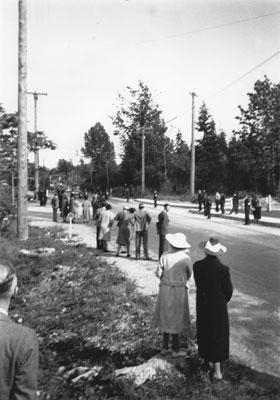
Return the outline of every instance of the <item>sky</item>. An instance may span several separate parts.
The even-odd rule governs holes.
[[[239,127],[235,117],[239,115],[238,105],[248,106],[248,93],[253,91],[256,80],[263,80],[265,75],[274,83],[279,83],[280,65],[280,0],[74,0],[26,0],[27,8],[27,91],[32,92],[48,93],[39,97],[37,105],[37,129],[44,132],[48,138],[57,144],[57,151],[40,151],[40,164],[50,168],[56,167],[59,159],[71,160],[76,166],[82,156],[80,149],[84,144],[84,134],[99,121],[115,144],[118,162],[121,149],[117,139],[113,134],[114,129],[110,116],[117,114],[117,93],[124,93],[127,86],[137,89],[140,80],[148,86],[154,102],[162,112],[162,117],[168,124],[167,136],[174,139],[177,132],[181,132],[185,141],[191,145],[192,101],[191,92],[195,92],[195,118],[197,118],[201,104],[205,102],[216,124],[217,131],[224,130],[229,140],[233,130]],[[18,95],[18,0],[0,0],[0,102],[7,113],[17,112]],[[34,131],[34,100],[32,95],[28,95],[28,131]],[[33,162],[34,158],[31,154],[28,159]]]

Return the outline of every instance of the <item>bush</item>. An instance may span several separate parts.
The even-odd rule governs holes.
[[[0,183],[0,223],[7,215],[14,214],[15,214],[15,208],[12,204],[12,190],[10,186],[6,183]]]

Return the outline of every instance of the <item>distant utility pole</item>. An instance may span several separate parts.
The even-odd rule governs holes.
[[[151,133],[153,132],[153,128],[151,127],[142,127],[144,126],[137,128],[137,133],[141,133],[141,139],[142,155],[141,160],[142,158],[141,175],[141,190],[142,196],[145,192],[145,137],[146,133]]]
[[[17,237],[22,240],[28,239],[28,223],[27,200],[27,119],[27,97],[26,93],[27,81],[27,65],[26,58],[27,60],[26,21],[26,0],[19,0],[18,3],[19,28],[18,35],[18,113],[19,117],[18,126],[18,145],[17,162],[18,166],[17,201]]]
[[[190,189],[191,195],[194,195],[195,193],[195,142],[194,131],[195,111],[195,97],[197,96],[194,92],[190,92],[190,94],[192,97],[192,132],[191,151],[191,168],[190,185]]]
[[[38,193],[39,187],[39,148],[36,146],[34,153],[34,159],[35,179],[35,187],[36,193]],[[27,92],[27,94],[29,94],[33,95],[34,99],[34,133],[36,136],[37,138],[37,106],[38,96],[41,95],[47,95],[47,93],[31,92]]]

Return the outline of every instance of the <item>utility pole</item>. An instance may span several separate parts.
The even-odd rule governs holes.
[[[141,137],[142,155],[142,160],[141,177],[141,190],[143,196],[145,192],[145,131],[144,127],[141,127]]]
[[[22,240],[28,240],[28,223],[27,200],[27,130],[27,97],[26,93],[27,81],[27,50],[26,7],[26,0],[19,0],[18,3],[19,27],[18,36],[18,112],[19,116],[18,127],[18,152],[17,156],[18,166],[18,177],[17,188],[18,192],[17,201],[17,237]]]
[[[35,189],[36,193],[38,193],[39,187],[39,148],[36,146],[34,153],[34,159],[35,179]],[[34,101],[34,133],[36,136],[37,138],[37,106],[38,96],[41,95],[47,95],[47,93],[42,93],[38,92],[34,91],[36,92],[27,92],[27,94],[29,94],[33,95]]]
[[[197,96],[194,92],[190,92],[190,94],[192,97],[192,132],[191,151],[191,168],[190,185],[190,189],[191,195],[194,195],[195,193],[195,145],[194,130],[195,110],[195,97]]]
[[[145,192],[145,137],[146,133],[151,133],[153,132],[153,128],[151,127],[147,127],[141,126],[143,127],[138,127],[136,131],[137,133],[141,133],[141,147],[142,153],[141,160],[142,158],[141,167],[141,190],[142,196]]]

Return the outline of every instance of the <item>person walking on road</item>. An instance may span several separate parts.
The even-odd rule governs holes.
[[[0,354],[0,397],[2,400],[17,399],[33,400],[37,398],[37,382],[39,358],[39,348],[37,335],[34,330],[20,324],[14,322],[8,317],[8,312],[12,298],[16,297],[17,291],[18,290],[16,273],[14,267],[7,261],[1,260],[0,269],[0,344],[1,351]]]
[[[154,326],[159,328],[163,335],[163,348],[160,354],[165,355],[170,352],[169,347],[169,336],[172,336],[171,354],[173,358],[186,356],[186,352],[180,349],[180,344],[179,335],[185,331],[189,332],[190,324],[190,316],[188,290],[188,282],[192,274],[191,261],[188,250],[191,246],[187,241],[186,236],[182,233],[166,234],[166,239],[170,245],[170,250],[162,254],[156,271],[156,275],[160,280],[159,291],[155,311]]]
[[[222,379],[221,363],[229,358],[229,322],[227,304],[232,297],[233,287],[230,276],[230,269],[219,261],[218,256],[226,253],[227,249],[215,238],[211,238],[199,244],[199,248],[205,253],[206,257],[199,261],[195,262],[193,268],[195,284],[197,289],[196,296],[197,332],[198,352],[199,356],[204,360],[205,366],[208,370],[210,362],[214,364],[214,368],[213,377],[219,380]]]
[[[163,211],[159,213],[158,217],[158,221],[156,225],[157,227],[157,232],[159,236],[159,260],[162,254],[162,253],[168,250],[168,244],[166,240],[166,235],[168,232],[169,219],[168,215],[169,209],[169,204],[165,202]]]
[[[144,259],[148,260],[150,259],[148,251],[148,228],[151,222],[151,217],[149,213],[145,210],[144,209],[144,204],[140,203],[138,207],[138,210],[134,213],[133,220],[132,219],[134,226],[135,224],[135,240],[136,256],[136,260],[140,260],[141,240],[143,240]]]

